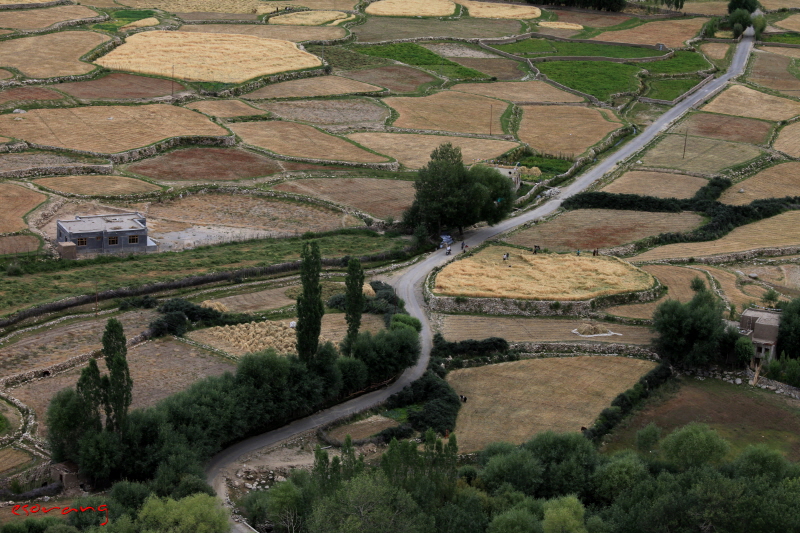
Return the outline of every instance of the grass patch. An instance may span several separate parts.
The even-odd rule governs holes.
[[[601,28],[589,27],[585,27],[584,30],[572,36],[573,39],[589,39],[608,31],[616,31],[634,28],[647,22],[645,20],[633,17],[617,25]]]
[[[695,52],[683,51],[677,51],[673,57],[667,60],[648,63],[645,67],[650,73],[657,74],[673,74],[694,72],[707,69],[712,66],[707,62],[703,56]]]
[[[646,95],[647,97],[657,99],[671,101],[688,91],[700,82],[700,78],[691,78],[663,79],[654,80],[649,83],[650,88]]]
[[[420,66],[449,78],[460,79],[482,79],[490,77],[478,71],[460,65],[436,54],[421,46],[411,43],[395,43],[397,44],[379,45],[361,48],[362,53],[370,56],[391,59],[410,65]]]
[[[660,56],[663,52],[652,49],[621,45],[613,45],[585,43],[550,41],[546,39],[529,39],[506,45],[499,45],[495,47],[500,50],[529,57],[545,55],[562,56],[592,56],[618,58],[634,58]]]
[[[641,69],[636,66],[622,64],[593,61],[563,61],[559,62],[550,62],[538,65],[539,70],[555,81],[577,90],[594,96],[601,100],[608,100],[611,94],[638,90],[638,82],[636,75]]]
[[[538,167],[542,173],[541,179],[547,179],[565,172],[572,166],[573,162],[568,160],[550,157],[543,155],[533,155],[520,160],[520,164],[529,168]]]
[[[316,45],[306,47],[306,50],[311,53],[324,58],[333,68],[344,70],[353,70],[394,64],[388,59],[381,57],[367,55],[337,46],[322,46]]]
[[[91,29],[101,30],[116,33],[119,29],[119,28],[135,21],[147,18],[156,17],[156,12],[152,10],[123,10],[109,11],[108,13],[112,18],[108,21],[93,25]]]
[[[800,33],[788,33],[790,34],[766,35],[762,36],[761,40],[765,42],[773,42],[791,44],[800,44]]]

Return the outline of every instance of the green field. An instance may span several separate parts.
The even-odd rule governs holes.
[[[379,45],[362,47],[357,50],[366,55],[396,60],[408,65],[421,66],[451,79],[484,79],[490,77],[471,68],[464,67],[432,52],[424,47],[411,43],[395,43],[397,44]]]
[[[703,56],[695,52],[683,51],[677,51],[673,57],[667,60],[651,62],[643,65],[650,73],[657,74],[668,74],[689,73],[709,69],[712,65],[707,62]]]
[[[761,40],[765,42],[774,42],[790,44],[800,44],[800,33],[789,33],[791,34],[767,35],[763,35]]]
[[[384,66],[393,64],[391,60],[381,57],[366,55],[353,50],[349,50],[338,46],[325,46],[316,45],[312,46],[307,46],[306,50],[311,53],[324,58],[334,69],[351,70],[374,67]]]
[[[655,50],[630,46],[551,41],[546,39],[528,39],[505,45],[493,46],[502,51],[527,57],[534,57],[546,55],[561,56],[590,56],[620,58],[634,58],[660,56],[665,53]]]
[[[573,162],[567,160],[548,157],[540,155],[533,155],[520,160],[520,164],[527,167],[538,167],[542,172],[541,179],[547,179],[565,172],[572,166]]]
[[[601,100],[607,100],[611,94],[637,90],[638,82],[636,75],[641,69],[636,66],[614,63],[591,61],[559,61],[536,64],[543,74],[555,81],[582,92],[592,95]]]
[[[646,94],[647,97],[651,98],[671,101],[688,91],[701,81],[696,77],[691,78],[659,79],[648,82],[650,88]]]
[[[151,10],[129,10],[121,9],[116,11],[110,10],[109,13],[111,20],[101,23],[93,25],[92,28],[99,30],[104,30],[112,33],[117,32],[119,28],[135,21],[156,16],[156,12]]]

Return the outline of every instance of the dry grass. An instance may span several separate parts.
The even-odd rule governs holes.
[[[112,73],[99,78],[82,82],[74,82],[59,84],[59,90],[65,92],[78,99],[87,100],[108,100],[150,98],[169,95],[178,92],[187,91],[186,87],[176,81],[144,76],[140,76],[123,73]]]
[[[387,161],[386,157],[368,152],[341,138],[326,134],[310,126],[296,123],[279,121],[270,121],[266,122],[238,123],[229,126],[245,143],[272,151],[283,155],[325,160],[373,163]]]
[[[447,131],[465,133],[502,134],[500,118],[507,106],[505,102],[481,96],[464,93],[446,91],[423,97],[392,97],[383,99],[385,103],[396,110],[400,115],[393,125],[400,128]]]
[[[727,16],[728,12],[727,7],[729,2],[719,1],[701,1],[697,2],[692,2],[686,3],[683,7],[683,11],[687,13],[714,16]]]
[[[780,265],[736,265],[745,275],[756,274],[760,280],[764,281],[772,285],[776,285],[778,290],[783,292],[787,289],[788,291],[800,291],[800,265],[791,263]]]
[[[297,303],[295,298],[291,298],[286,295],[287,287],[276,287],[254,292],[235,295],[214,299],[213,301],[224,305],[233,312],[244,313],[249,313],[266,310],[276,309]]]
[[[200,307],[215,310],[221,313],[227,313],[231,310],[225,305],[217,301],[206,300],[206,301],[201,302]]]
[[[763,286],[754,284],[741,284],[737,275],[733,273],[720,268],[703,266],[701,268],[709,273],[718,281],[724,297],[728,302],[737,306],[737,310],[741,311],[745,306],[752,302],[758,303],[763,295],[767,290]]]
[[[284,170],[283,166],[275,160],[259,154],[237,148],[197,147],[177,150],[129,165],[125,170],[161,181],[226,181],[253,178],[274,174]]]
[[[150,17],[138,20],[121,27],[120,29],[123,30],[134,29],[143,27],[154,26],[158,25],[160,22],[156,17]]]
[[[724,59],[728,52],[730,48],[730,44],[720,43],[707,43],[700,46],[700,51],[709,57],[709,58],[719,60]]]
[[[211,13],[228,13],[235,14],[239,13],[258,14],[272,13],[276,8],[281,9],[288,6],[301,4],[301,2],[278,1],[264,2],[257,0],[124,0],[124,5],[138,9],[159,9],[167,12],[178,13],[206,12]]]
[[[538,24],[540,27],[549,28],[563,29],[572,30],[582,30],[583,26],[579,24],[566,22],[555,22],[545,21]]]
[[[35,109],[22,116],[16,115],[0,115],[0,134],[15,137],[40,145],[104,153],[115,153],[149,145],[167,138],[182,136],[221,136],[228,135],[227,131],[199,113],[171,105],[155,104],[139,106],[95,106],[61,109]]]
[[[689,18],[685,19],[649,22],[631,29],[604,32],[592,39],[618,43],[643,44],[648,44],[652,45],[663,44],[671,48],[679,48],[684,46],[685,41],[697,35],[701,28],[709,19],[703,18]]]
[[[46,200],[47,196],[43,194],[18,185],[7,183],[0,183],[0,197],[3,207],[0,211],[0,234],[19,231],[27,228],[23,216],[35,207]]]
[[[370,15],[407,17],[418,16],[433,17],[448,16],[454,13],[455,9],[455,4],[449,0],[379,0],[368,5],[365,12]]]
[[[16,469],[32,460],[32,456],[25,452],[11,447],[0,449],[0,475]]]
[[[457,58],[449,58],[453,61],[463,66],[474,69],[501,80],[514,80],[522,78],[525,74],[522,70],[520,62],[504,58],[481,58],[459,57]]]
[[[15,171],[42,168],[56,166],[68,167],[81,166],[86,164],[86,159],[80,159],[50,152],[38,151],[30,151],[28,152],[0,154],[0,172]],[[108,162],[98,158],[89,160],[95,163]]]
[[[189,334],[189,338],[222,350],[233,356],[238,356],[273,349],[280,354],[289,354],[296,353],[296,330],[283,323],[270,321],[252,323],[215,327],[196,331]],[[320,337],[320,343],[328,342],[326,338]]]
[[[285,119],[306,122],[314,124],[360,126],[373,125],[383,125],[390,114],[389,110],[370,99],[362,98],[352,98],[350,99],[324,100],[298,100],[273,102],[258,104],[258,107],[275,114]]]
[[[395,93],[406,93],[413,92],[422,84],[438,81],[436,77],[417,69],[402,65],[391,65],[389,66],[379,67],[347,72],[340,72],[339,75],[366,83],[385,88]]]
[[[286,25],[311,26],[324,25],[336,21],[348,18],[348,14],[338,11],[303,11],[269,18],[269,24]]]
[[[622,123],[606,120],[610,114],[613,120],[617,119],[610,111],[605,114],[597,109],[577,106],[521,106],[523,110],[523,117],[519,127],[518,136],[521,141],[527,143],[534,149],[543,153],[572,155],[576,157],[601,140],[610,133],[622,127]]]
[[[754,51],[753,56],[754,60],[750,69],[749,80],[754,83],[783,93],[789,96],[798,96],[800,93],[800,80],[789,71],[790,64],[792,63],[792,59],[783,55],[773,54],[762,51]]]
[[[533,6],[482,2],[470,0],[455,0],[457,3],[462,5],[468,9],[470,17],[477,18],[508,19],[534,19],[541,16],[541,10]]]
[[[104,195],[123,195],[145,193],[161,190],[160,186],[141,180],[127,177],[106,175],[98,176],[77,175],[75,176],[68,176],[36,179],[35,183],[58,192],[93,196]]]
[[[703,111],[775,121],[786,120],[800,114],[800,102],[765,94],[741,85],[733,85],[721,93],[708,104],[703,107]]]
[[[292,27],[276,25],[250,24],[196,24],[181,26],[180,32],[215,33],[249,35],[266,38],[297,42],[312,40],[330,40],[342,38],[347,34],[343,28],[333,27]]]
[[[670,129],[670,133],[683,134],[687,133],[694,136],[707,137],[728,141],[756,144],[761,144],[765,143],[774,124],[760,120],[707,113],[693,113],[690,117]]]
[[[619,357],[581,356],[582,357],[536,359],[458,370],[448,373],[447,380],[457,393],[468,397],[469,401],[459,411],[455,431],[458,436],[459,449],[462,453],[477,451],[498,440],[519,444],[544,431],[567,432],[579,432],[582,427],[589,427],[617,395],[634,385],[643,375],[654,367],[655,362]]]
[[[253,116],[266,114],[262,110],[255,108],[239,100],[207,100],[190,104],[185,107],[196,110],[209,115],[218,117],[227,118],[243,116]]]
[[[618,316],[641,319],[651,319],[658,305],[669,299],[676,300],[685,303],[692,299],[695,293],[691,290],[690,285],[693,278],[700,277],[708,286],[708,281],[702,272],[688,268],[666,265],[643,265],[642,269],[654,276],[669,289],[667,295],[658,300],[646,303],[614,306],[605,309],[609,314]]]
[[[785,126],[779,133],[773,145],[775,149],[783,152],[793,157],[800,157],[800,123],[796,123]]]
[[[779,198],[787,196],[800,196],[800,162],[787,162],[769,168],[760,172],[754,176],[743,181],[735,184],[723,193],[719,201],[726,204],[737,205],[746,205],[757,199],[774,198]]]
[[[312,54],[299,50],[294,43],[273,39],[266,39],[248,35],[218,34],[211,33],[199,35],[191,32],[165,31],[147,31],[129,36],[124,44],[97,60],[98,64],[111,69],[132,71],[146,74],[167,75],[180,79],[199,81],[216,81],[230,83],[239,83],[258,77],[289,71],[304,69],[323,65],[321,60]]]
[[[15,235],[13,236],[0,237],[0,255],[23,253],[36,251],[39,246],[39,241],[37,238],[30,235]]]
[[[690,212],[676,213],[655,213],[636,211],[590,209],[581,209],[566,212],[545,223],[537,225],[514,234],[508,239],[509,243],[530,247],[537,245],[552,251],[573,251],[577,249],[583,250],[616,246],[666,232],[683,232],[698,227],[702,222],[702,217]]]
[[[79,58],[94,48],[108,40],[108,36],[89,31],[66,31],[37,36],[8,40],[0,42],[0,65],[17,68],[27,77],[40,78],[85,74],[95,69],[94,65],[82,62]]]
[[[800,31],[800,15],[796,14],[788,17],[782,20],[775,22],[774,25],[779,27],[785,29],[793,31]]]
[[[377,92],[384,91],[381,87],[337,76],[323,76],[294,80],[268,85],[242,97],[250,100],[280,98],[303,98],[338,95]]]
[[[619,13],[614,13],[598,11],[564,11],[555,9],[551,11],[558,16],[558,21],[574,23],[595,28],[602,28],[619,24],[630,19],[630,16]]]
[[[773,46],[763,46],[758,49],[768,52],[796,59],[800,57],[800,49],[796,48],[788,48]]]
[[[18,87],[0,92],[0,104],[10,106],[19,103],[26,103],[34,101],[49,101],[63,99],[64,95],[46,88],[34,87]]]
[[[693,197],[697,190],[706,185],[708,181],[702,178],[677,174],[656,172],[632,171],[624,174],[603,188],[603,192],[626,194],[648,195],[663,198],[676,198],[683,199]]]
[[[348,434],[352,440],[357,440],[369,437],[376,434],[385,429],[399,425],[397,421],[380,415],[374,415],[369,418],[341,426],[329,432],[328,435],[343,442]]]
[[[683,243],[662,246],[643,253],[633,258],[638,261],[650,261],[675,258],[700,257],[772,247],[790,246],[800,244],[800,211],[791,211],[770,218],[739,227],[720,239],[714,241],[691,243]]]
[[[80,5],[66,5],[43,9],[36,9],[13,11],[4,11],[0,20],[0,27],[27,30],[44,29],[58,22],[84,19],[98,16],[97,12]]]
[[[391,156],[398,160],[401,164],[409,168],[420,168],[426,165],[430,159],[430,155],[437,147],[443,143],[449,142],[461,149],[464,162],[468,164],[478,161],[494,158],[518,146],[517,142],[436,135],[380,133],[353,133],[347,137],[371,149]]]
[[[454,85],[451,90],[501,99],[513,102],[583,102],[583,98],[555,87],[545,82],[539,81],[526,81],[524,82],[498,82],[489,84],[479,83],[465,83]]]
[[[545,300],[585,300],[605,295],[645,290],[653,286],[653,278],[645,272],[617,258],[606,256],[593,257],[587,254],[580,256],[568,254],[534,254],[511,247],[491,246],[470,257],[450,263],[436,276],[435,293],[451,296],[509,298]],[[508,260],[502,259],[505,253],[509,254]]]
[[[365,178],[313,178],[284,182],[272,188],[277,190],[308,195],[320,198],[341,204],[348,205],[382,219],[389,217],[400,219],[403,212],[411,206],[415,193],[413,182],[409,181]]]
[[[782,8],[793,9],[797,8],[797,0],[764,0],[761,4],[764,9],[772,11],[773,10],[777,10]]]
[[[700,137],[693,137],[687,140],[683,135],[673,134],[663,135],[661,140],[646,153],[641,159],[646,166],[660,168],[669,168],[687,171],[705,173],[715,173],[725,168],[740,164],[755,158],[763,153],[753,145],[728,142]]]

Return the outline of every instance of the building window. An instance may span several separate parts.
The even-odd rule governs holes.
[[[139,237],[138,235],[128,236],[128,243],[131,244],[138,244],[139,242]]]
[[[76,245],[79,246],[86,246],[87,244],[87,239],[85,238],[77,238],[76,241]]]
[[[108,240],[108,244],[111,245],[118,245],[118,237],[114,236],[115,237],[109,237]]]

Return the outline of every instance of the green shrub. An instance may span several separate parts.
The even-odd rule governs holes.
[[[661,429],[654,423],[652,422],[640,430],[636,434],[636,447],[640,452],[645,453],[652,451],[660,439],[661,435]]]
[[[396,324],[403,324],[411,327],[419,333],[422,329],[422,325],[419,319],[405,314],[393,314],[391,321],[391,325],[393,326]]]

